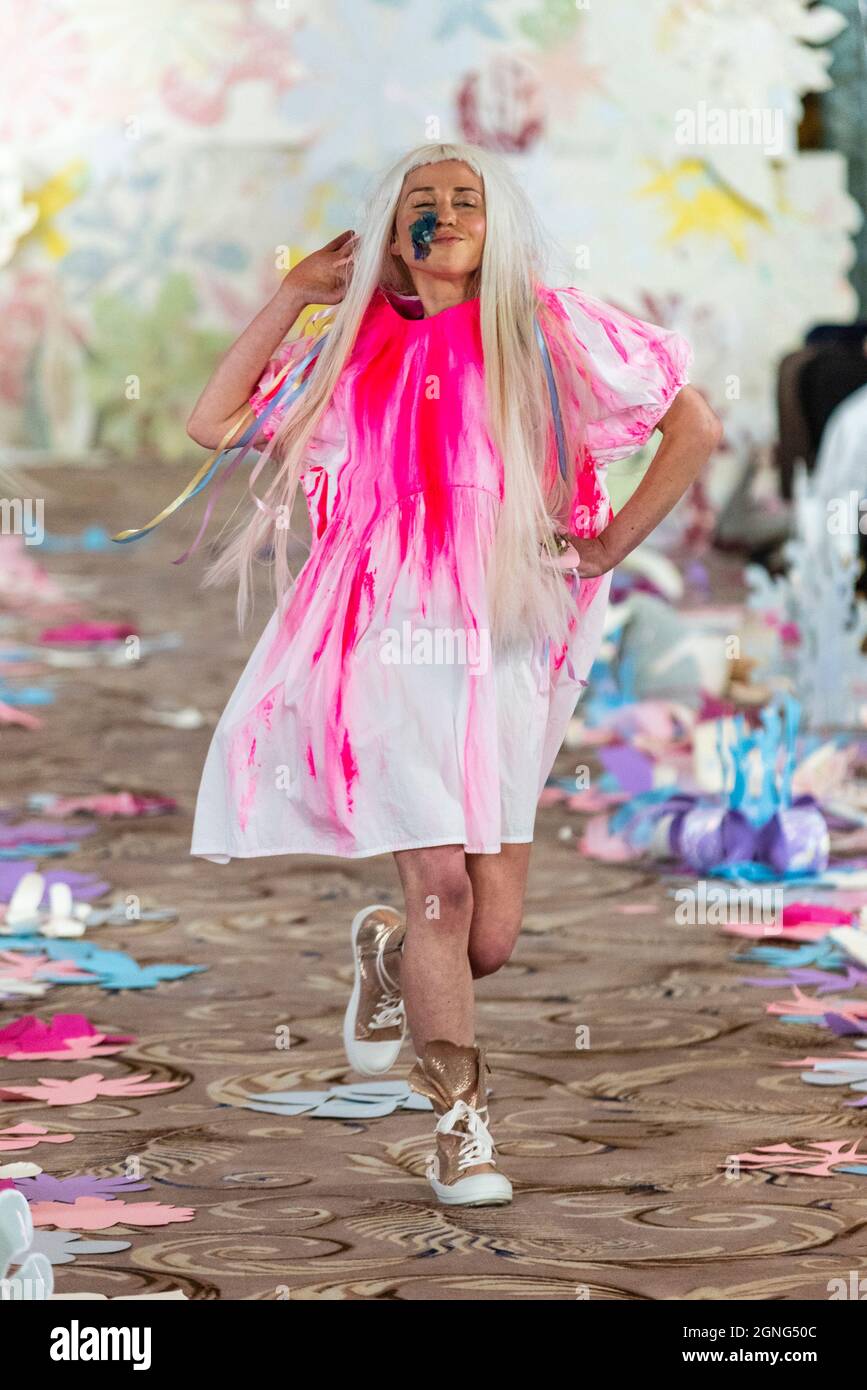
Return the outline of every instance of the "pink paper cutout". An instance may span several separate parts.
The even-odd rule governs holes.
[[[122,640],[128,636],[138,635],[138,628],[129,624],[114,622],[103,622],[80,621],[61,627],[45,629],[40,635],[38,640],[42,643],[87,643]]]
[[[174,798],[163,796],[150,796],[126,791],[117,793],[104,793],[78,797],[59,797],[44,808],[43,815],[47,817],[57,817],[84,812],[97,816],[114,817],[136,817],[159,813],[166,813],[177,809],[177,803]]]
[[[852,913],[824,904],[794,902],[784,906],[783,910],[782,919],[784,926],[795,925],[805,922],[814,922],[823,923],[829,926],[840,925],[850,925],[852,921]]]
[[[720,1160],[719,1166],[726,1168],[734,1158],[742,1167],[796,1172],[804,1175],[833,1176],[833,1165],[856,1159],[867,1159],[867,1153],[858,1153],[858,1139],[848,1144],[841,1140],[809,1141],[807,1147],[800,1149],[785,1143],[761,1147],[754,1152],[734,1155],[726,1160]],[[818,1163],[815,1150],[825,1155]]]
[[[73,1133],[51,1134],[44,1126],[23,1122],[22,1123],[0,1131],[0,1152],[11,1152],[34,1148],[40,1143],[65,1143],[70,1142],[76,1137]],[[3,1138],[4,1135],[17,1137]]]
[[[628,862],[640,857],[632,847],[620,836],[611,834],[608,829],[608,818],[602,815],[593,817],[586,825],[580,844],[580,850],[585,856],[606,862]]]
[[[100,1096],[133,1097],[144,1096],[167,1090],[180,1088],[184,1082],[149,1082],[150,1072],[108,1080],[99,1072],[72,1079],[38,1078],[40,1085],[0,1086],[0,1100],[32,1099],[45,1101],[49,1105],[71,1105],[89,1103]]]
[[[102,1230],[117,1225],[126,1225],[144,1227],[160,1226],[192,1220],[196,1214],[193,1208],[175,1206],[154,1202],[126,1203],[122,1198],[78,1197],[73,1203],[55,1202],[35,1202],[30,1204],[30,1212],[34,1227],[52,1226],[62,1230]]]
[[[821,940],[832,928],[833,923],[809,922],[805,921],[793,926],[786,925],[736,922],[721,924],[719,928],[722,932],[750,939],[764,940],[770,937],[779,940],[798,942],[815,942]]]
[[[57,1014],[47,1025],[33,1015],[25,1016],[0,1029],[0,1055],[13,1060],[86,1060],[94,1056],[109,1055],[122,1050],[122,1045],[136,1040],[132,1035],[108,1035],[97,1032],[89,1021],[81,1014]]]
[[[0,724],[17,725],[27,729],[34,730],[42,728],[44,721],[39,717],[22,708],[12,706],[0,700]]]
[[[862,1051],[845,1052],[841,1054],[831,1054],[821,1057],[807,1057],[796,1061],[787,1060],[774,1062],[774,1065],[802,1069],[812,1066],[820,1062],[836,1062],[848,1059],[856,1059],[862,1061],[867,1065],[867,1052]]]
[[[788,1000],[773,1001],[766,1006],[766,1011],[771,1014],[782,1015],[804,1014],[821,1015],[830,1012],[835,1012],[846,1018],[867,1018],[867,1000],[847,1000],[831,998],[818,999],[804,994],[798,987],[793,986],[794,999]]]
[[[81,967],[79,963],[73,959],[55,960],[46,955],[29,955],[22,952],[10,951],[0,951],[0,976],[8,979],[38,981],[40,972],[47,972],[53,975],[60,974],[71,980],[92,981],[97,978],[93,973]]]

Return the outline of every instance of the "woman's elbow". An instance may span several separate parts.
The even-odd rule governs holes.
[[[721,444],[724,432],[724,427],[722,421],[701,393],[694,388],[691,388],[690,405],[693,417],[692,428],[707,448],[709,455]]]
[[[709,453],[713,453],[721,444],[724,436],[724,426],[721,419],[705,401],[706,408],[704,424],[702,428],[706,439]]]
[[[678,393],[666,418],[666,423],[701,447],[708,457],[718,448],[723,439],[724,429],[722,421],[703,396],[695,387],[687,384]]]
[[[205,448],[215,448],[219,440],[213,427],[200,420],[193,413],[186,422],[186,433],[193,441]]]

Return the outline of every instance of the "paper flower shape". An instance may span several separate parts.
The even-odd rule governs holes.
[[[83,1196],[99,1196],[107,1200],[131,1192],[150,1190],[152,1185],[144,1179],[138,1180],[123,1175],[101,1176],[94,1174],[82,1174],[62,1179],[41,1171],[33,1175],[20,1176],[14,1180],[14,1186],[29,1202],[40,1201],[57,1201],[71,1203]]]
[[[785,1143],[760,1147],[755,1152],[734,1155],[726,1160],[720,1160],[719,1167],[727,1167],[733,1157],[743,1168],[795,1172],[803,1175],[832,1176],[835,1170],[848,1171],[843,1166],[844,1160],[856,1158],[867,1159],[867,1152],[858,1152],[858,1139],[849,1144],[841,1140],[810,1141],[801,1149]]]
[[[71,1105],[88,1103],[102,1096],[132,1097],[149,1095],[160,1091],[179,1088],[183,1082],[149,1082],[150,1072],[108,1080],[101,1073],[91,1073],[79,1078],[69,1079],[39,1078],[40,1085],[0,1086],[0,1100],[32,1099],[45,1101],[49,1105]]]
[[[0,1030],[0,1055],[15,1060],[60,1059],[86,1060],[93,1056],[110,1055],[122,1050],[124,1044],[134,1041],[133,1035],[107,1035],[96,1031],[91,1023],[81,1014],[58,1014],[47,1024],[32,1015],[23,1017]]]
[[[432,1110],[431,1101],[415,1092],[403,1081],[381,1081],[377,1082],[337,1085],[323,1091],[289,1091],[254,1094],[243,1101],[242,1108],[291,1116],[307,1113],[314,1117],[360,1119],[376,1118],[393,1113],[397,1109]]]
[[[32,1148],[41,1143],[51,1143],[55,1144],[71,1142],[76,1136],[71,1133],[50,1133],[44,1126],[23,1122],[15,1126],[0,1131],[0,1152],[18,1151]]]
[[[119,1199],[86,1196],[77,1198],[74,1202],[34,1202],[30,1208],[34,1227],[52,1226],[58,1229],[73,1230],[103,1230],[115,1225],[160,1226],[193,1220],[196,1209],[177,1207],[156,1202],[129,1204]]]
[[[33,1251],[43,1256],[53,1265],[72,1263],[80,1255],[103,1255],[112,1254],[130,1248],[131,1242],[127,1240],[87,1240],[74,1232],[41,1229],[33,1231]]]
[[[177,801],[169,796],[148,795],[127,791],[113,793],[102,793],[78,797],[50,796],[43,802],[42,809],[46,817],[60,817],[83,812],[99,817],[123,817],[130,818],[176,812]]]
[[[867,1000],[850,1000],[833,998],[826,1000],[819,1000],[806,995],[795,985],[793,989],[794,999],[790,1001],[773,1001],[767,1005],[767,1012],[790,1019],[807,1019],[821,1023],[823,1014],[834,1012],[846,1019],[867,1019]]]
[[[138,627],[129,624],[112,622],[106,623],[78,621],[62,627],[44,629],[37,640],[42,643],[59,642],[67,642],[84,643],[122,640],[129,636],[137,635]]]

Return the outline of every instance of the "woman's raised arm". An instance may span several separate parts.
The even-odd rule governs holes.
[[[269,360],[307,305],[336,303],[343,297],[351,250],[347,244],[354,232],[347,230],[297,264],[285,277],[275,294],[222,357],[193,408],[186,425],[188,435],[202,446],[213,449],[219,446],[228,432],[246,412],[250,398]]]

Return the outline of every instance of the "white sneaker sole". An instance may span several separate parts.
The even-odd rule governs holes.
[[[347,1059],[351,1067],[363,1075],[374,1076],[387,1072],[394,1066],[399,1056],[406,1034],[406,1021],[404,1016],[403,1031],[400,1039],[380,1042],[355,1039],[355,1025],[361,990],[361,980],[357,948],[357,938],[362,922],[372,912],[392,905],[379,904],[362,908],[354,917],[351,930],[351,937],[355,977],[353,990],[344,1016],[343,1039]]]
[[[443,1184],[433,1177],[428,1180],[439,1202],[444,1205],[466,1205],[471,1206],[494,1205],[503,1205],[511,1202],[513,1194],[511,1183],[503,1174],[494,1172],[470,1175],[450,1185]]]

